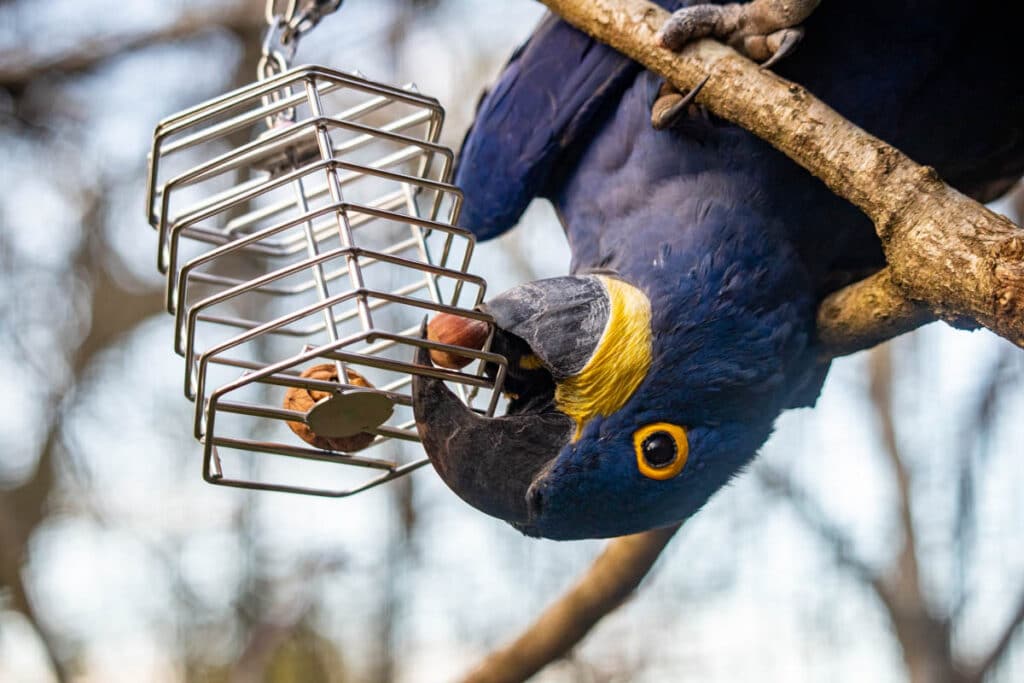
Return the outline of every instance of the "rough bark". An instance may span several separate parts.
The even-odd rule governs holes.
[[[875,274],[840,290],[827,297],[819,306],[817,321],[819,339],[830,357],[842,356],[872,347],[891,338],[912,330],[936,319],[928,307],[920,303],[909,300],[893,282],[891,272],[887,267]]]
[[[711,75],[696,101],[714,113],[758,135],[822,180],[831,190],[857,206],[874,222],[888,260],[888,287],[881,296],[876,286],[857,284],[830,299],[818,320],[824,338],[857,337],[869,342],[894,336],[925,320],[916,301],[938,318],[959,323],[975,322],[1024,347],[1024,233],[1010,221],[944,184],[932,168],[917,164],[894,147],[856,127],[801,87],[757,66],[732,49],[714,41],[700,40],[677,54],[659,46],[654,36],[670,14],[645,0],[543,0],[550,9],[575,26],[633,58],[684,92]],[[908,302],[897,305],[893,298],[898,293]],[[855,330],[855,321],[866,327]]]

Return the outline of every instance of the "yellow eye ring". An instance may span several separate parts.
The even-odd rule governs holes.
[[[661,422],[647,425],[635,431],[633,439],[638,469],[646,477],[657,480],[666,480],[677,476],[685,466],[688,458],[688,439],[685,429],[676,425]]]

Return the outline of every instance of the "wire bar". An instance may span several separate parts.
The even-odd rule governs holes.
[[[282,70],[283,56],[269,55],[262,80],[164,119],[154,132],[147,179],[146,214],[157,235],[157,265],[166,278],[165,306],[174,317],[174,350],[184,357],[183,394],[194,403],[193,435],[202,445],[202,475],[206,481],[225,486],[343,498],[401,477],[425,465],[412,413],[411,385],[414,374],[442,379],[479,415],[495,415],[507,369],[507,359],[489,350],[494,320],[477,309],[486,295],[486,280],[468,271],[475,244],[472,235],[457,224],[463,196],[451,183],[454,154],[438,143],[445,112],[434,98],[314,65]],[[290,425],[317,424],[309,415],[322,404],[369,411],[353,428],[373,436],[363,451],[325,450],[302,440]],[[462,348],[422,338],[423,319],[441,312],[483,321],[492,328],[484,348]],[[419,366],[413,359],[419,347],[456,353],[473,361],[463,369]],[[304,477],[300,460],[338,468],[339,477]],[[324,396],[308,410],[284,399],[292,395]],[[333,367],[338,380],[303,375],[320,365]]]

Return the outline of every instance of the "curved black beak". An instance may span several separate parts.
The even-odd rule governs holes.
[[[608,323],[611,307],[608,289],[596,274],[545,279],[519,285],[486,302],[481,308],[494,318],[497,328],[492,349],[510,359],[504,389],[518,396],[510,404],[511,415],[491,418],[481,416],[465,406],[440,380],[414,374],[412,386],[413,408],[418,432],[432,464],[449,487],[466,502],[485,513],[506,520],[525,533],[538,536],[542,510],[543,483],[550,467],[576,431],[574,419],[556,409],[554,398],[555,384],[582,371],[594,352]],[[543,368],[526,371],[521,363],[526,353]],[[430,367],[429,350],[418,349],[416,363]]]
[[[413,407],[417,429],[425,449],[435,469],[448,486],[466,502],[485,513],[508,521],[525,533],[535,535],[532,529],[537,511],[528,498],[531,486],[542,478],[562,447],[569,442],[575,425],[569,417],[556,411],[489,418],[477,414],[468,408],[438,379],[414,375],[412,383]],[[415,362],[430,367],[429,350],[420,348]]]

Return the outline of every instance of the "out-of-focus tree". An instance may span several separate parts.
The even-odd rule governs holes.
[[[870,355],[868,393],[879,436],[880,449],[893,484],[894,502],[890,509],[894,540],[891,556],[881,562],[858,550],[857,544],[838,522],[834,521],[821,492],[806,491],[779,470],[759,468],[760,478],[768,489],[786,498],[809,529],[831,548],[842,571],[870,587],[888,620],[912,683],[978,683],[993,679],[1013,650],[1019,648],[1024,615],[1024,580],[1004,591],[1002,622],[981,638],[964,636],[974,624],[965,616],[982,594],[980,565],[989,559],[979,541],[993,526],[984,483],[991,475],[993,439],[1005,418],[1004,405],[1024,381],[1024,366],[1017,350],[1008,345],[1000,350],[960,411],[949,407],[949,414],[959,414],[958,441],[942,444],[910,429],[913,417],[906,407],[928,402],[925,397],[897,402],[894,392],[924,386],[921,363],[914,355],[920,344],[914,338],[876,348]],[[1024,184],[1007,200],[1018,224],[1024,216]],[[997,538],[995,543],[1015,545],[1013,538]],[[947,511],[936,515],[936,503]]]
[[[96,381],[97,363],[126,343],[163,305],[163,287],[156,279],[136,278],[113,242],[110,220],[126,190],[138,203],[138,180],[144,173],[142,156],[110,169],[82,150],[90,150],[89,137],[98,134],[84,98],[103,96],[102,74],[128,59],[165,48],[184,53],[200,49],[211,34],[237,47],[240,55],[220,86],[237,86],[250,81],[260,47],[263,16],[259,3],[235,2],[196,5],[149,29],[118,31],[117,16],[93,15],[97,37],[78,41],[55,53],[34,38],[47,27],[32,27],[32,2],[11,2],[3,9],[22,39],[0,51],[0,138],[6,148],[17,151],[9,161],[11,174],[36,175],[37,191],[57,193],[67,234],[12,213],[37,208],[8,194],[3,204],[4,228],[0,233],[0,273],[4,310],[0,346],[6,364],[20,369],[18,398],[12,410],[23,412],[18,466],[0,459],[0,592],[0,607],[19,612],[35,632],[58,681],[66,681],[84,667],[76,639],[45,617],[29,584],[41,561],[32,547],[37,533],[53,519],[71,512],[87,516],[108,527],[122,526],[125,520],[111,519],[98,503],[105,495],[91,485],[88,464],[69,438],[65,421]],[[227,623],[203,623],[208,611],[180,573],[173,538],[146,543],[173,579],[182,673],[186,680],[256,681],[263,680],[346,681],[344,661],[334,645],[316,631],[312,595],[317,577],[339,570],[331,558],[308,558],[300,576],[286,583],[265,572],[257,556],[249,558],[244,575],[228,589],[238,589]],[[218,664],[210,659],[209,642],[196,635],[214,631],[233,636],[237,653],[233,663]],[[232,529],[249,555],[258,547],[251,534],[252,498],[240,499]],[[38,229],[36,238],[15,232]]]
[[[880,450],[892,481],[895,500],[891,507],[892,546],[890,556],[880,560],[859,549],[857,543],[829,509],[826,493],[806,487],[781,470],[763,465],[756,470],[765,488],[785,499],[810,530],[831,549],[841,571],[870,588],[886,617],[905,664],[911,683],[978,683],[989,680],[1012,650],[1024,620],[1024,580],[1005,598],[1010,607],[1001,626],[980,645],[962,633],[971,624],[963,618],[978,587],[971,582],[979,573],[972,564],[986,561],[978,546],[979,522],[986,512],[981,487],[991,455],[988,449],[1001,412],[1001,398],[1024,379],[1015,349],[1007,348],[1000,354],[980,384],[976,396],[959,427],[960,442],[947,444],[947,453],[937,452],[927,438],[907,433],[908,415],[901,415],[894,398],[896,385],[914,385],[913,340],[881,346],[870,353],[868,391],[879,433]],[[921,551],[926,543],[936,544],[936,539],[949,539],[937,553],[934,547]],[[940,514],[927,507],[943,503],[947,511]],[[944,582],[935,577],[943,573],[948,577]]]

